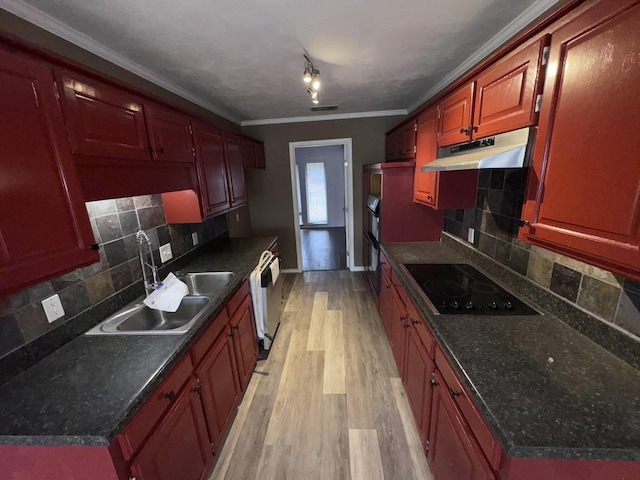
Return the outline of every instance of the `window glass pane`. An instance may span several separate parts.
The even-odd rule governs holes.
[[[328,221],[326,183],[325,170],[323,162],[306,163],[306,181],[307,199],[308,223],[315,224],[326,224]]]

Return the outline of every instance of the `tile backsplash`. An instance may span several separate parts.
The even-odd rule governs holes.
[[[601,320],[612,323],[636,336],[640,336],[640,283],[629,280],[602,269],[518,240],[518,223],[523,205],[526,186],[526,169],[494,169],[480,171],[476,207],[468,209],[448,210],[445,217],[445,231],[467,241],[470,227],[475,229],[474,248],[564,299]]]
[[[99,303],[138,282],[142,276],[135,233],[141,228],[149,235],[156,264],[160,266],[159,246],[170,242],[174,259],[194,249],[192,233],[197,232],[200,244],[228,233],[225,216],[216,217],[201,224],[168,225],[165,219],[161,195],[147,195],[142,196],[90,202],[86,204],[95,238],[100,245],[100,261],[94,264],[47,281],[0,299],[0,358],[5,356],[53,331]],[[60,296],[66,316],[49,324],[40,301],[56,293]]]

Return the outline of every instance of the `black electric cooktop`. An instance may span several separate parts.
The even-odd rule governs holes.
[[[433,304],[440,314],[463,314],[504,316],[509,315],[539,315],[536,311],[505,290],[472,266],[464,264],[403,264]]]

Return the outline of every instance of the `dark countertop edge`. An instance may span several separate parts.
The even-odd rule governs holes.
[[[94,436],[38,436],[18,435],[14,436],[8,435],[0,435],[0,446],[7,446],[76,446],[99,447],[109,447],[112,442],[107,437],[98,435]]]
[[[482,414],[485,422],[499,442],[506,456],[512,458],[542,458],[596,460],[625,461],[640,461],[640,449],[613,449],[574,447],[515,446],[501,428],[498,421],[484,401],[482,395],[468,376],[466,371],[432,319],[433,314],[427,304],[424,293],[414,287],[415,282],[401,262],[397,261],[391,253],[381,243],[381,249],[413,302],[423,317],[427,325],[434,335],[443,352],[472,397],[475,405]],[[451,263],[451,260],[463,262],[478,267],[492,279],[496,280],[496,275],[483,266],[471,254],[467,258],[466,253],[453,248],[442,242],[416,242],[417,246],[425,246],[431,244],[434,249],[442,249],[451,256],[449,261],[437,262],[432,263]],[[563,323],[560,319],[528,298],[527,301],[544,315]],[[518,291],[517,287],[509,286],[508,289]],[[497,281],[497,283],[504,285],[505,281]],[[517,275],[507,271],[506,275]],[[576,329],[578,335],[583,333]],[[496,267],[506,270],[503,266]],[[461,244],[461,248],[468,248]]]
[[[257,264],[262,251],[270,249],[278,242],[278,236],[268,236],[246,237],[246,239],[264,240],[264,247],[248,267],[245,265],[233,270],[236,275],[226,287],[223,293],[210,301],[202,318],[192,329],[181,335],[175,335],[184,339],[172,353],[168,354],[165,362],[159,366],[156,373],[140,390],[136,398],[130,402],[112,428],[95,435],[0,435],[0,445],[17,446],[110,446],[117,436],[134,416],[172,369],[185,354],[209,324],[208,320],[214,318],[224,307],[244,281],[246,281]],[[207,271],[200,268],[190,266],[198,263],[203,257],[214,256],[219,252],[208,252],[201,248],[199,255],[193,255],[191,251],[185,256],[190,259],[174,271]],[[243,238],[233,239],[223,241],[227,245]],[[128,303],[132,303],[143,298],[139,297]],[[93,323],[98,324],[107,317]],[[165,276],[170,269],[160,275]],[[83,331],[78,337],[85,336]],[[110,337],[108,334],[100,337]]]

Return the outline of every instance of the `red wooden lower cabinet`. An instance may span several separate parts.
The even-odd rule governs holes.
[[[403,379],[406,392],[420,435],[423,446],[427,450],[431,414],[432,396],[431,379],[435,368],[435,364],[421,338],[416,328],[426,328],[426,326],[418,324],[412,324],[408,329],[406,348],[406,361],[405,374]]]
[[[230,324],[237,364],[239,377],[242,390],[246,387],[252,375],[256,363],[258,351],[258,343],[252,304],[250,296],[246,296],[242,304],[230,320]]]
[[[391,292],[392,286],[390,278],[384,269],[380,269],[380,282],[379,305],[380,313],[385,331],[390,341],[391,339],[391,322],[393,313],[392,310],[392,297]]]
[[[231,330],[228,325],[223,331],[220,336],[195,372],[200,383],[202,404],[204,408],[207,424],[213,445],[217,449],[231,420],[240,397],[240,387]]]
[[[404,377],[406,346],[406,330],[407,328],[405,307],[398,293],[395,288],[391,288],[391,293],[392,313],[390,325],[391,336],[390,340],[392,350],[401,378]]]
[[[435,479],[440,480],[495,480],[495,477],[480,448],[461,413],[455,404],[449,389],[438,371],[436,371],[433,393],[432,414],[430,430],[428,460]]]
[[[203,411],[199,396],[195,389],[195,380],[192,378],[180,395],[175,400],[173,406],[160,425],[146,443],[131,465],[131,473],[138,480],[200,480],[207,477],[213,458]]]

